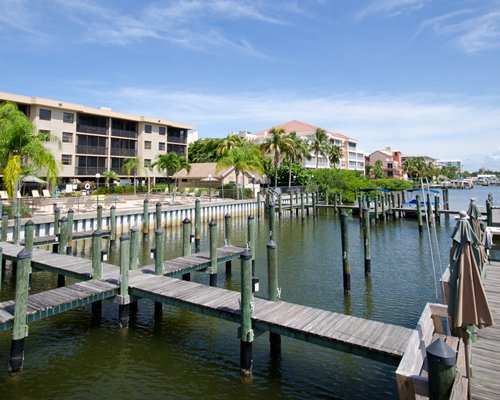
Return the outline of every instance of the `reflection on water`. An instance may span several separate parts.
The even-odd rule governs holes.
[[[140,299],[137,313],[132,315],[130,327],[119,331],[117,305],[110,301],[104,302],[103,317],[100,326],[92,325],[89,306],[31,324],[26,346],[25,368],[21,376],[9,377],[5,368],[0,368],[0,391],[2,399],[63,399],[133,399],[137,398],[164,399],[224,399],[247,398],[252,399],[393,398],[397,396],[394,375],[395,367],[287,338],[282,338],[282,358],[277,362],[270,360],[267,333],[257,337],[254,346],[254,378],[244,381],[239,375],[239,342],[235,324],[165,306],[161,320],[155,322],[153,302]],[[302,225],[299,218],[283,218],[277,226],[276,239],[278,243],[279,274],[283,300],[414,328],[426,302],[435,300],[434,278],[430,259],[427,232],[420,238],[416,220],[395,220],[372,227],[372,275],[367,279],[364,275],[363,247],[358,219],[349,219],[349,236],[351,272],[351,295],[343,296],[339,219],[323,212],[317,220],[310,218]],[[257,274],[261,279],[261,297],[267,293],[266,263],[267,223],[262,219],[258,223]],[[449,236],[456,221],[443,220],[436,230],[442,260],[436,260],[436,275],[448,263]],[[173,258],[182,254],[182,234],[180,229],[168,229],[166,233],[166,257]],[[239,262],[234,262],[232,275],[226,277],[223,264],[219,268],[218,285],[233,290],[239,290]],[[33,293],[56,287],[57,277],[41,271],[33,277]],[[233,244],[245,244],[246,228],[245,219],[233,219]],[[6,365],[10,348],[11,331],[0,334],[0,360]],[[0,300],[13,298],[13,280],[7,275]],[[152,264],[149,253],[152,242],[141,246],[139,254],[143,264]],[[75,251],[80,255],[89,256],[91,244],[87,241],[79,243]],[[473,191],[452,191],[450,196],[453,200],[456,192],[465,198],[461,208],[465,208]],[[192,280],[208,284],[207,274],[195,273]],[[208,248],[208,228],[203,226],[202,249]],[[118,249],[110,255],[110,263],[118,263]],[[219,243],[223,243],[223,228],[219,224]]]

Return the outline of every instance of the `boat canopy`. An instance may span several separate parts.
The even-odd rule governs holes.
[[[423,189],[424,192],[429,192],[433,193],[440,194],[440,191],[435,189]],[[422,191],[422,189],[420,188],[415,188],[407,190],[407,192],[411,192],[410,193]]]

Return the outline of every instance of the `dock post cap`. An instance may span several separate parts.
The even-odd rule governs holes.
[[[34,225],[34,223],[31,219],[29,220],[25,223],[25,226],[29,226]]]
[[[209,226],[212,227],[217,225],[217,224],[213,218],[209,223]]]
[[[164,233],[162,228],[159,228],[155,230],[155,234],[158,235],[163,235],[163,233]]]
[[[116,209],[115,205],[113,205],[109,208],[112,209]],[[69,212],[69,211],[68,210],[68,212]]]
[[[366,206],[365,206],[361,209],[365,212],[368,212],[369,210],[370,209]]]
[[[252,258],[252,256],[249,248],[246,248],[244,252],[242,253],[241,254],[240,258],[246,260],[248,260]]]
[[[125,241],[130,239],[129,235],[126,233],[122,233],[120,236],[120,241]]]
[[[455,365],[456,361],[456,352],[446,343],[441,339],[443,338],[438,338],[426,348],[427,358],[435,364],[439,364],[447,366],[451,366]]]
[[[249,221],[250,219],[254,219],[254,216],[253,215],[249,215],[248,217]]]
[[[137,232],[138,230],[137,226],[134,225],[131,229],[130,227],[130,231],[133,232]]]
[[[60,222],[67,222],[67,220],[68,220],[66,216],[63,216],[60,220]]]
[[[267,243],[267,248],[270,249],[276,249],[277,247],[276,241],[275,243],[272,239]]]
[[[162,204],[159,200],[156,204],[156,207],[161,207]]]
[[[226,213],[224,217],[226,219],[232,218],[230,217],[232,216],[228,213]]]
[[[467,213],[466,211],[460,211],[459,214],[458,218],[455,218],[461,220],[466,220],[470,219],[470,218]]]
[[[98,236],[102,236],[103,232],[101,230],[97,229],[92,233],[92,237]]]
[[[71,208],[70,208],[67,213],[69,214],[70,213],[74,213],[74,210]]]
[[[144,203],[149,203],[149,201],[146,197],[143,202]]]
[[[102,209],[103,208],[101,204],[100,203],[97,207],[97,209]]]
[[[23,259],[30,258],[31,256],[31,252],[25,247],[23,247],[17,255],[16,258],[19,259]]]
[[[183,220],[183,224],[187,224],[191,223],[190,219],[187,217]]]

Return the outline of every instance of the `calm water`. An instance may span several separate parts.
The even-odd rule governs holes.
[[[10,377],[4,367],[0,368],[0,399],[193,399],[236,399],[396,398],[397,394],[394,375],[395,367],[286,338],[282,338],[282,359],[276,363],[270,362],[267,333],[254,341],[254,375],[252,380],[242,380],[239,375],[239,341],[236,335],[238,325],[165,306],[161,321],[154,321],[152,302],[140,300],[138,312],[128,329],[117,330],[117,305],[105,301],[103,318],[100,325],[92,325],[89,308],[76,310],[32,324],[26,344],[25,365],[22,375]],[[358,219],[351,219],[349,226],[352,294],[346,300],[343,295],[339,220],[325,213],[317,221],[309,219],[305,225],[294,219],[284,218],[278,226],[279,276],[283,300],[414,328],[426,302],[437,300],[427,234],[420,238],[415,220],[396,220],[372,228],[372,278],[366,281],[363,270],[363,255]],[[500,188],[481,188],[471,190],[450,190],[451,209],[466,209],[471,196],[477,197],[479,205],[483,205],[488,193],[493,193],[497,206],[500,199]],[[436,226],[438,246],[433,245],[436,274],[447,264],[450,233],[455,221]],[[257,273],[261,280],[261,297],[267,292],[265,249],[268,229],[264,220],[258,222]],[[56,277],[46,273],[37,273],[33,279],[33,292],[56,287]],[[181,231],[169,230],[167,236],[169,258],[181,255]],[[234,266],[232,277],[226,277],[221,266],[219,276],[219,286],[239,290],[239,266]],[[0,359],[5,367],[8,360],[11,332],[2,332],[0,336]],[[246,230],[245,222],[234,220],[234,243],[243,244]],[[13,286],[8,282],[0,295],[0,300],[13,298]],[[208,276],[198,273],[193,280],[207,284]],[[142,250],[143,262],[150,263],[148,246]],[[81,254],[87,254],[90,247],[87,243],[85,248],[79,247]],[[112,255],[111,262],[116,262],[116,255]]]

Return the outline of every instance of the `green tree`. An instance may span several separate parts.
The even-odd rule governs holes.
[[[217,153],[217,149],[224,139],[220,138],[207,138],[205,139],[200,139],[189,145],[188,154],[188,161],[191,163],[200,163],[217,162],[220,157]]]
[[[327,136],[326,131],[320,128],[317,128],[314,135],[310,140],[310,150],[314,152],[316,163],[316,169],[318,169],[318,162],[320,154],[327,158]]]
[[[291,139],[287,136],[284,128],[280,127],[274,127],[269,132],[270,136],[266,138],[260,147],[264,154],[273,154],[273,163],[275,174],[275,189],[277,186],[277,172],[284,155],[291,155],[293,152],[293,143]]]
[[[106,171],[102,173],[102,175],[105,179],[105,186],[108,187],[110,186],[110,182],[113,181],[118,181],[119,179],[119,178],[118,174],[114,171]]]
[[[216,170],[219,171],[224,168],[234,167],[236,177],[237,199],[240,199],[238,187],[239,176],[242,171],[246,171],[262,173],[263,172],[262,161],[262,156],[257,146],[249,142],[243,142],[241,146],[232,148],[228,151],[226,155],[217,162]]]
[[[185,168],[188,173],[191,169],[191,165],[185,157],[179,156],[173,152],[162,154],[158,155],[155,162],[152,165],[152,167],[157,167],[158,171],[169,177],[174,175],[181,170]],[[177,178],[175,178],[174,185],[174,193],[177,186]]]
[[[333,140],[327,145],[326,154],[326,155],[329,161],[330,165],[331,168],[335,168],[335,167],[340,161],[343,155],[343,149],[342,147],[335,144],[334,144]]]
[[[285,157],[287,157],[288,161],[288,186],[291,187],[292,167],[294,163],[301,165],[304,159],[310,159],[311,157],[306,144],[302,139],[297,136],[296,132],[291,132],[289,135],[291,146],[287,150]],[[293,174],[297,177],[299,175]]]
[[[221,141],[217,147],[216,152],[217,156],[220,158],[226,156],[231,149],[241,146],[241,145],[246,141],[238,135],[234,134],[229,134],[228,136]]]
[[[373,175],[375,179],[381,179],[385,177],[385,173],[383,168],[383,164],[382,160],[376,160],[375,164],[373,168]]]
[[[12,199],[18,187],[20,177],[25,171],[36,172],[45,176],[52,186],[56,183],[58,172],[58,163],[50,150],[45,145],[49,143],[55,143],[60,147],[60,140],[49,132],[37,132],[35,127],[23,112],[18,110],[17,105],[9,102],[0,104],[0,165],[2,169],[5,188]]]
[[[133,157],[128,160],[124,163],[123,167],[129,179],[131,176],[133,172],[134,180],[133,184],[134,190],[134,195],[136,194],[137,178],[137,176],[142,167],[141,166],[141,159],[138,157]]]

